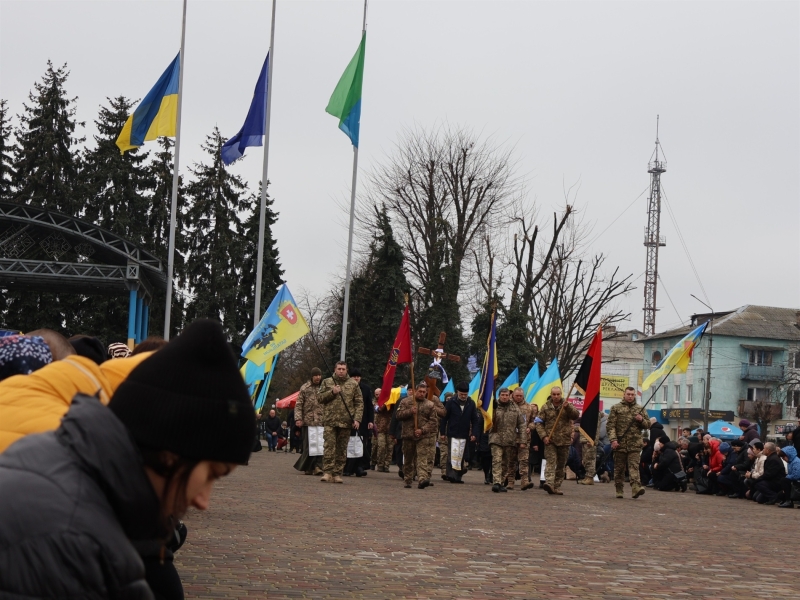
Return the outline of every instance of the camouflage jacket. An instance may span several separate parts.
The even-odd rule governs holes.
[[[551,430],[555,427],[550,442],[556,446],[569,446],[572,441],[573,426],[572,422],[579,417],[579,412],[575,407],[564,399],[562,399],[562,403],[566,403],[559,419],[558,416],[561,410],[562,404],[555,406],[549,396],[546,402],[540,409],[537,417],[543,421],[537,424],[536,430],[542,440],[551,434]]]
[[[381,434],[386,434],[390,433],[390,425],[392,417],[392,407],[388,407],[388,410],[384,410],[384,406],[380,409],[376,409],[374,422],[376,433]]]
[[[314,427],[322,425],[323,413],[323,408],[318,399],[318,393],[321,385],[314,385],[310,380],[301,386],[298,396],[295,408],[295,420],[303,421],[303,426],[310,426]]]
[[[529,443],[530,439],[530,432],[528,426],[530,419],[530,405],[524,401],[518,404],[513,401],[522,414],[524,419],[522,431],[523,431],[523,443]]]
[[[346,428],[351,428],[354,421],[361,421],[363,414],[364,405],[360,387],[354,379],[347,377],[340,379],[335,376],[322,380],[317,396],[318,401],[323,405],[323,414],[322,425]],[[342,388],[338,394],[334,395],[332,389],[334,385],[338,385]]]
[[[619,444],[619,449],[629,452],[639,452],[642,447],[642,430],[649,429],[651,424],[646,411],[642,406],[636,403],[628,403],[622,401],[611,407],[607,425],[608,437],[612,443],[616,440]],[[638,422],[634,419],[637,414],[642,415],[642,421]]]
[[[524,415],[517,405],[512,400],[505,404],[498,401],[495,404],[492,416],[492,424],[489,436],[489,444],[504,446],[516,446],[526,442],[524,430]]]
[[[438,434],[439,428],[439,419],[445,416],[446,412],[444,405],[439,401],[438,397],[434,396],[432,401],[425,399],[421,401],[417,401],[414,397],[408,396],[401,401],[396,410],[396,416],[397,420],[402,422],[402,439],[414,439],[414,415],[412,411],[415,402],[417,402],[417,424],[423,433],[422,437],[434,436]]]

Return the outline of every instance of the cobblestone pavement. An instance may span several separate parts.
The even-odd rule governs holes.
[[[564,496],[549,496],[540,489],[493,494],[478,471],[469,472],[463,485],[453,485],[436,478],[434,487],[404,489],[394,466],[389,474],[370,471],[366,478],[346,477],[343,485],[319,483],[319,477],[305,476],[292,469],[297,455],[263,452],[253,455],[250,466],[239,469],[217,484],[208,513],[191,512],[186,520],[190,535],[175,559],[188,598],[561,598],[793,598],[797,597],[796,540],[800,512],[738,500],[649,490],[639,499],[614,499],[613,484],[577,485],[565,481]]]

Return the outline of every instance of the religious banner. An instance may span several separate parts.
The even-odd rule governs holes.
[[[610,398],[623,399],[625,388],[629,386],[629,377],[625,376],[604,375],[601,376],[600,389],[600,396],[606,398]]]

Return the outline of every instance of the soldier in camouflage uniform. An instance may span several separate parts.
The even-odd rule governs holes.
[[[633,498],[637,498],[646,492],[640,480],[639,469],[639,461],[642,445],[642,431],[648,429],[651,423],[645,410],[642,406],[636,403],[636,390],[631,387],[626,387],[622,401],[611,408],[608,419],[607,430],[614,456],[614,478],[616,493],[616,498],[623,498],[625,470],[628,469],[632,494]]]
[[[530,432],[528,428],[528,424],[530,420],[530,405],[525,402],[524,391],[518,387],[513,392],[511,398],[523,416],[524,425],[523,430],[524,446],[520,446],[517,450],[517,456],[512,460],[512,464],[506,486],[513,489],[515,484],[515,472],[518,468],[520,474],[521,488],[524,491],[533,487],[533,483],[529,482],[529,458]]]
[[[308,427],[317,427],[322,426],[322,417],[323,409],[317,398],[322,378],[321,369],[314,367],[311,372],[311,379],[302,385],[299,392],[295,408],[295,426],[303,428],[303,452],[293,467],[307,475],[322,475],[322,456],[309,456]]]
[[[391,463],[394,443],[390,433],[390,427],[392,416],[392,412],[395,408],[394,405],[388,406],[384,405],[376,410],[375,417],[375,427],[377,435],[377,450],[376,471],[381,472],[389,472],[389,467]],[[376,395],[380,398],[380,391],[376,389]]]
[[[492,424],[489,435],[489,442],[492,458],[493,492],[506,492],[506,482],[510,479],[513,485],[516,470],[515,461],[520,450],[527,450],[527,443],[524,417],[516,403],[512,402],[510,393],[507,388],[502,388],[498,394],[498,401],[495,406],[492,416]]]
[[[333,377],[323,380],[318,393],[318,400],[323,406],[324,444],[323,469],[324,473],[320,481],[325,482],[343,483],[342,475],[346,460],[347,448],[351,429],[358,429],[362,417],[364,406],[361,390],[357,382],[348,376],[346,363],[341,361],[336,363]]]
[[[571,443],[573,427],[572,422],[579,417],[579,413],[575,407],[564,399],[562,389],[556,386],[551,389],[550,395],[538,413],[538,417],[543,422],[537,423],[536,430],[545,445],[545,483],[541,486],[550,494],[564,495],[560,488],[564,478],[565,469]]]
[[[423,489],[434,484],[430,480],[436,441],[439,428],[439,418],[445,416],[445,409],[438,397],[434,396],[432,400],[427,400],[427,385],[424,381],[417,386],[413,397],[407,397],[401,401],[396,410],[396,418],[402,425],[401,437],[403,446],[404,478],[405,487],[410,488],[413,480],[414,472],[411,465],[415,463],[418,477],[418,488]],[[414,415],[417,419],[417,427],[415,430]]]
[[[582,430],[578,433],[580,433],[582,449],[583,462],[583,466],[585,470],[585,477],[577,482],[580,484],[585,485],[593,485],[594,481],[594,476],[596,472],[597,444],[594,440],[588,439]]]

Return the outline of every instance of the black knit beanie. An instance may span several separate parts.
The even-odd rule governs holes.
[[[126,426],[139,446],[147,449],[171,451],[184,458],[246,464],[250,455],[256,430],[254,410],[235,358],[218,323],[205,319],[195,321],[170,343],[137,366],[115,392],[109,407]]]

